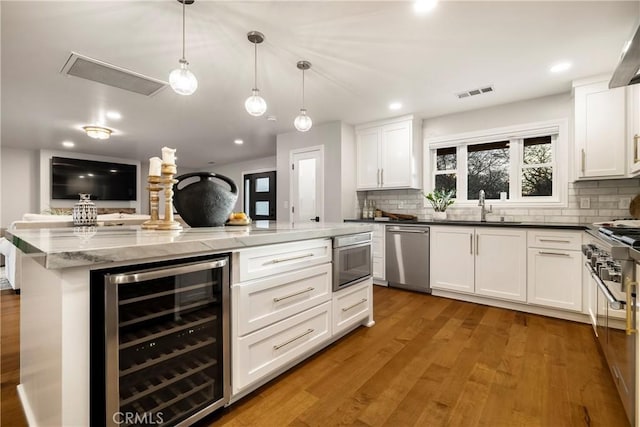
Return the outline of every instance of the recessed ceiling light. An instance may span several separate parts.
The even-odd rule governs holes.
[[[438,3],[437,0],[415,0],[413,5],[414,11],[415,12],[419,14],[422,14],[427,13],[434,9]]]
[[[241,139],[235,139],[234,142],[235,144],[239,145],[243,144],[244,141]]]
[[[110,169],[110,172],[112,173],[116,173],[119,172],[115,169]]]
[[[389,104],[389,109],[392,110],[400,110],[398,109],[402,108],[402,104],[398,102],[393,102]]]
[[[62,145],[67,148],[71,148],[75,146],[75,143],[71,141],[64,141],[63,140]]]
[[[273,115],[269,115],[265,118],[269,121],[277,121],[277,117]]]
[[[113,120],[119,120],[123,117],[122,116],[119,112],[115,111],[109,111],[106,113],[106,117]]]
[[[562,72],[567,70],[571,67],[571,63],[567,62],[562,62],[554,65],[550,68],[550,72],[555,73]]]
[[[79,177],[80,179],[84,179],[86,177],[84,175],[80,175]]]

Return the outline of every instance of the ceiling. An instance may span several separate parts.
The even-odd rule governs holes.
[[[572,80],[614,70],[623,43],[631,35],[640,16],[638,1],[536,2],[510,1],[486,2],[443,1],[430,14],[415,15],[410,1],[354,2],[320,1],[197,1],[186,9],[186,56],[200,85],[194,96],[179,96],[169,87],[150,97],[59,73],[72,51],[165,81],[181,55],[182,5],[174,0],[159,1],[79,1],[59,2],[1,1],[1,134],[3,147],[62,150],[61,141],[74,141],[73,152],[143,160],[159,154],[162,146],[176,147],[179,166],[197,168],[274,155],[276,134],[293,131],[293,121],[301,106],[301,74],[295,62],[308,59],[313,66],[305,75],[306,107],[315,124],[337,120],[353,124],[410,113],[425,118],[570,91]],[[258,86],[269,107],[263,118],[247,115],[243,104],[253,85],[253,47],[245,35],[253,29],[265,33],[265,42],[258,46]],[[80,127],[99,122],[116,131],[108,141],[94,141],[82,133]],[[461,100],[454,94],[492,84],[494,92]],[[560,61],[570,61],[574,66],[564,73],[550,74],[549,67]],[[388,105],[393,101],[402,102],[402,109],[390,112]],[[104,116],[113,109],[123,116],[117,121]],[[235,138],[244,139],[244,145],[233,144]],[[267,121],[266,115],[274,115],[277,121]]]

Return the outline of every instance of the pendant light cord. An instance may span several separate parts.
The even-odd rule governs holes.
[[[257,90],[257,44],[256,42],[252,43],[254,44],[254,90]]]
[[[183,14],[182,27],[182,54],[182,59],[185,60],[185,12],[185,8],[186,0],[181,0],[183,6],[182,9]]]
[[[302,107],[304,110],[305,106],[305,81],[304,79],[305,71],[303,68],[302,73]]]

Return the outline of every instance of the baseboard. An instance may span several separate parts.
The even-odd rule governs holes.
[[[24,390],[24,386],[20,383],[17,387],[18,396],[26,419],[29,427],[37,427],[36,418]]]

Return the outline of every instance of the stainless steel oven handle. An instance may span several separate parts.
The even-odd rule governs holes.
[[[312,253],[306,253],[308,254],[304,254],[285,258],[276,258],[272,260],[263,263],[263,265],[278,263],[294,260],[310,257],[312,257],[315,255]]]
[[[283,300],[291,298],[309,292],[313,291],[315,288],[311,287],[307,287],[309,288],[281,297],[274,297],[273,300],[275,302],[279,302]]]
[[[624,304],[617,300],[611,293],[604,282],[598,277],[593,268],[589,262],[585,262],[585,265],[588,269],[592,277],[596,283],[601,292],[603,293],[612,309],[621,310]]]
[[[367,241],[367,242],[350,245],[333,248],[335,249],[333,250],[339,252],[344,250],[355,249],[357,248],[371,246],[371,241]]]
[[[348,311],[361,304],[367,302],[367,300],[368,299],[364,298],[363,299],[356,303],[348,307],[342,308],[343,313],[344,312]]]
[[[637,287],[637,282],[631,280],[630,278],[626,277],[625,279],[626,301],[626,334],[631,335],[637,332],[637,330],[635,327],[635,306],[632,302],[632,289]]]
[[[314,329],[311,328],[309,329],[303,333],[297,336],[292,338],[281,344],[274,345],[273,348],[274,350],[278,350],[283,347],[294,342],[295,341],[304,337],[314,332]]]
[[[124,274],[111,275],[106,278],[110,284],[115,284],[117,285],[135,283],[143,281],[156,279],[176,275],[224,267],[227,263],[227,258],[210,261],[200,262],[151,270]]]

